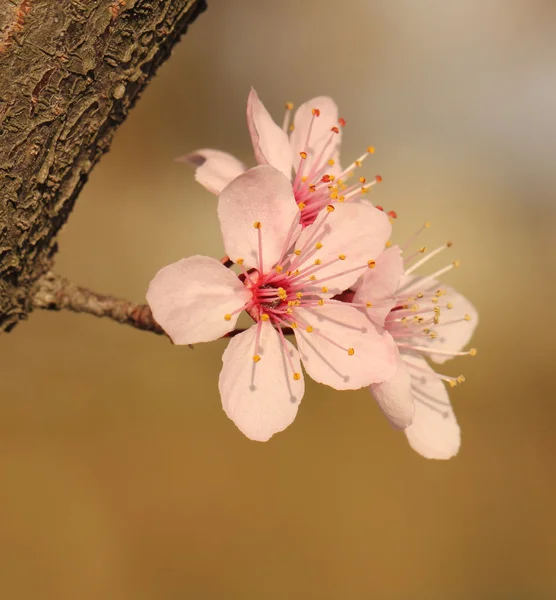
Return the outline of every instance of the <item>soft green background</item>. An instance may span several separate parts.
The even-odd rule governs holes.
[[[448,374],[465,373],[468,382],[451,393],[463,433],[461,455],[447,463],[429,462],[410,451],[402,434],[392,431],[366,391],[341,393],[309,382],[296,423],[266,444],[252,443],[241,435],[221,410],[216,383],[225,342],[176,348],[162,338],[83,315],[39,312],[0,340],[0,597],[7,600],[342,599],[489,600],[542,600],[556,597],[554,324],[555,274],[556,5],[553,0],[309,0],[211,0],[209,10],[198,19],[116,136],[112,151],[96,168],[59,240],[58,272],[96,290],[140,301],[156,269],[189,254],[223,255],[213,197],[196,184],[189,168],[173,163],[173,157],[202,146],[227,149],[252,162],[243,114],[251,84],[280,121],[286,99],[298,103],[323,92],[335,97],[347,122],[342,153],[346,163],[370,144],[378,148],[364,172],[385,177],[371,199],[399,213],[393,240],[402,241],[426,219],[433,223],[423,244],[454,240],[453,253],[432,266],[460,257],[463,266],[445,279],[474,300],[481,314],[477,358],[460,359],[443,367]]]

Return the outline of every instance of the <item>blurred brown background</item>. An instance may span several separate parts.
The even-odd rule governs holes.
[[[445,279],[474,300],[481,314],[477,358],[452,361],[443,371],[468,377],[451,395],[464,434],[461,454],[449,463],[429,462],[410,451],[403,436],[391,430],[366,391],[341,393],[310,382],[296,423],[264,445],[246,440],[221,410],[216,384],[225,342],[176,348],[162,338],[84,315],[38,312],[0,341],[2,396],[0,400],[0,598],[10,599],[172,600],[181,598],[242,600],[317,599],[530,600],[556,598],[554,323],[556,194],[556,5],[553,0],[420,0],[266,1],[258,0],[209,0],[209,10],[198,19],[117,135],[112,150],[95,171],[59,241],[58,272],[96,290],[142,301],[148,281],[161,266],[191,254],[223,255],[213,197],[194,182],[192,172],[172,159],[200,146],[226,149],[253,163],[244,117],[246,96],[252,84],[278,121],[282,118],[284,100],[299,103],[319,93],[333,95],[347,121],[342,151],[345,163],[370,144],[378,148],[364,172],[385,177],[371,199],[399,213],[393,240],[402,242],[427,218],[434,224],[422,241],[430,246],[451,238],[462,267]]]

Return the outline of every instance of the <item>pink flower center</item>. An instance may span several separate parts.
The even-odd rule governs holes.
[[[337,125],[331,128],[329,137],[323,141],[314,139],[313,132],[315,120],[320,117],[320,109],[314,108],[312,112],[312,117],[307,133],[304,150],[300,152],[300,159],[292,185],[295,198],[301,209],[301,223],[303,227],[312,224],[320,211],[332,202],[342,202],[355,199],[369,192],[372,186],[383,180],[379,175],[369,182],[361,176],[356,184],[349,185],[345,182],[352,177],[356,168],[360,167],[368,155],[374,153],[374,147],[368,147],[366,152],[343,170],[334,157],[338,155],[340,130]],[[284,131],[288,126],[290,113],[293,107],[292,103],[287,103],[284,121]],[[343,128],[347,122],[341,117],[337,123]]]

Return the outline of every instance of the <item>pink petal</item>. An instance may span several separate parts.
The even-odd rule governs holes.
[[[281,171],[286,177],[291,178],[292,162],[292,154],[288,136],[274,121],[260,100],[255,90],[253,88],[249,95],[247,105],[247,123],[256,159],[259,164],[268,164]]]
[[[210,149],[201,149],[194,152],[176,159],[179,162],[188,163],[196,167],[195,176],[196,180],[209,191],[215,194],[219,194],[231,181],[246,170],[243,163],[230,154],[216,150]]]
[[[299,152],[305,151],[308,155],[303,168],[305,173],[309,172],[315,160],[324,152],[323,159],[319,162],[319,166],[331,157],[338,163],[341,138],[342,133],[332,134],[331,128],[338,127],[338,107],[330,97],[323,96],[314,98],[303,104],[297,110],[294,117],[294,129],[290,137],[290,142],[294,159],[294,167],[297,168],[299,159]],[[309,143],[307,143],[307,138],[311,121],[313,121]],[[313,117],[313,109],[319,110],[321,115]],[[336,174],[334,169],[329,169],[327,173]],[[333,134],[332,143],[326,146]],[[334,165],[337,171],[338,164]]]
[[[299,267],[300,271],[311,266],[317,258],[324,264],[330,261],[335,261],[329,266],[321,269],[315,274],[319,280],[335,276],[322,284],[329,288],[329,295],[335,295],[343,291],[369,270],[367,265],[369,260],[377,260],[391,234],[391,225],[387,216],[367,202],[356,202],[352,203],[335,203],[333,212],[322,211],[315,222],[303,230],[296,244],[296,248],[302,249],[305,243],[312,238],[315,230],[320,230],[311,243],[312,248],[317,241],[323,246]],[[362,267],[358,270],[345,274],[356,267]],[[344,260],[339,259],[340,255],[346,256]]]
[[[222,400],[223,408],[227,415],[248,438],[258,441],[266,441],[276,433],[283,430],[293,422],[304,393],[304,381],[301,370],[298,352],[290,342],[285,342],[294,370],[301,375],[298,380],[294,380],[284,345],[275,329],[269,323],[262,323],[258,353],[261,357],[259,362],[254,362],[257,325],[253,325],[246,331],[232,338],[223,356],[223,366],[219,379],[219,388]]]
[[[226,252],[232,260],[243,259],[247,267],[259,268],[258,231],[253,225],[257,222],[261,224],[260,233],[262,237],[263,261],[263,270],[266,272],[278,262],[284,249],[284,244],[294,219],[299,219],[299,210],[295,201],[290,181],[279,171],[267,164],[251,169],[238,177],[223,190],[219,197],[218,212]]]
[[[389,379],[396,372],[397,358],[396,346],[388,333],[378,333],[371,321],[360,311],[348,304],[332,302],[313,308],[295,308],[294,318],[299,319],[298,326],[294,331],[302,361],[307,372],[314,380],[337,389],[356,389]],[[305,330],[307,325],[312,326],[314,330],[310,333]],[[353,348],[354,355],[348,353],[348,348]],[[329,339],[322,338],[320,333]]]
[[[400,429],[404,429],[412,423],[415,411],[415,405],[411,389],[411,380],[409,371],[403,360],[399,359],[397,363],[397,369],[394,375],[389,379],[383,383],[371,384],[370,391],[384,413],[393,426]]]
[[[434,375],[434,371],[423,358],[403,354],[402,358],[407,362],[412,378],[415,403],[415,415],[412,423],[405,431],[408,441],[413,449],[426,458],[435,459],[449,459],[458,453],[461,443],[460,429],[450,404],[448,393],[443,383]],[[411,369],[413,365],[427,371]]]
[[[353,303],[372,303],[371,307],[366,309],[368,315],[378,326],[383,326],[387,315],[396,303],[396,292],[404,272],[404,265],[400,249],[397,245],[383,251],[376,259],[376,264],[375,268],[367,270],[363,276],[353,299]]]
[[[232,315],[230,320],[226,320],[225,316],[241,308],[250,299],[250,293],[234,273],[222,265],[218,260],[203,256],[193,256],[169,265],[161,269],[151,281],[146,295],[155,319],[164,329],[175,344],[190,344],[215,340],[234,329],[239,314]]]
[[[422,290],[416,283],[422,278],[409,276],[404,279],[406,286],[411,282],[411,291],[442,290],[447,293],[440,297],[437,305],[441,310],[438,323],[433,328],[437,335],[434,340],[427,337],[418,337],[411,340],[415,345],[424,346],[442,351],[453,352],[459,352],[468,344],[478,323],[478,312],[471,302],[452,288],[439,281],[429,281]],[[436,364],[444,364],[452,356],[439,354],[427,354]],[[466,315],[470,316],[470,320],[465,320]],[[453,308],[447,309],[449,303]]]

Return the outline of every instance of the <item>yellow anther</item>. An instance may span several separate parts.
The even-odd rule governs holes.
[[[446,306],[448,310],[451,310],[453,308],[453,304],[451,303],[447,303],[447,305]]]
[[[371,308],[373,306],[371,302],[367,302],[366,305],[367,308]]]
[[[436,296],[439,297],[440,297],[446,294],[446,291],[441,289],[440,289],[436,291]]]
[[[311,184],[310,186],[309,184],[309,191],[312,193],[316,192],[316,186],[315,184]]]
[[[469,355],[473,357],[476,356],[477,353],[477,349],[475,348],[471,348],[469,351]]]
[[[323,246],[323,244],[319,242],[317,242],[315,246],[316,249],[318,250],[322,248]]]
[[[294,105],[292,102],[286,102],[285,105],[286,110],[291,111],[293,109]]]
[[[322,306],[324,305],[324,301],[323,299],[319,299],[318,301],[318,305]]]
[[[232,317],[231,314],[226,314],[225,313],[224,318],[226,321],[230,321]]]
[[[353,356],[355,352],[354,348],[348,348],[347,352],[349,354],[347,355]]]
[[[261,227],[261,223],[260,221],[256,221],[255,223],[254,221],[253,227],[256,229],[260,229]]]
[[[335,179],[335,176],[331,174],[329,176],[329,180],[332,181],[336,180]],[[329,188],[331,187],[330,185]]]
[[[367,262],[368,268],[372,269],[376,267],[376,261],[372,260],[370,260]]]
[[[301,203],[298,203],[298,206],[299,210],[303,210],[306,206],[303,202],[299,202]]]
[[[415,304],[411,306],[410,309],[413,312],[418,312],[419,308],[420,307],[416,304]]]
[[[294,273],[294,276],[296,276],[300,274],[300,270],[298,269],[296,269]]]
[[[307,153],[303,151],[302,151],[299,153],[301,158],[305,160],[307,157]]]
[[[332,205],[330,204],[327,206],[327,210],[329,213],[334,211],[335,209],[336,208]]]
[[[434,332],[431,332],[429,336],[431,340],[432,338],[433,340],[437,338],[437,333],[433,331]]]
[[[372,154],[375,152],[375,148],[371,146],[370,145],[367,149],[367,153]]]
[[[459,375],[457,378],[457,382],[461,384],[465,382],[465,377],[463,375]]]
[[[360,183],[364,183],[362,184],[366,183],[366,178],[364,177],[360,177],[359,179]]]
[[[306,332],[310,333],[313,332],[313,327],[309,325],[306,328]]]
[[[360,191],[361,191],[362,194],[365,194],[369,192],[369,188],[367,187],[362,187]]]
[[[294,372],[293,375],[293,379],[297,381],[300,380],[301,376],[302,375],[298,372]]]
[[[430,228],[431,227],[431,223],[428,221],[427,220],[424,224],[425,229],[426,228]]]
[[[286,312],[287,314],[291,314],[293,313],[293,309],[291,308],[286,308]]]
[[[437,326],[440,322],[440,320],[438,315],[436,315],[433,317],[433,321]]]
[[[435,306],[433,310],[434,313],[438,315],[439,315],[441,311],[440,312],[440,307],[436,306]]]
[[[433,297],[431,300],[432,303],[434,304],[438,303],[438,299],[437,297]]]
[[[425,253],[427,249],[426,246],[423,246],[419,248],[419,252],[421,253]]]
[[[294,253],[296,256],[300,256],[301,252],[301,250],[300,249],[296,249],[295,251],[294,249]]]
[[[427,335],[430,333],[430,329],[426,328],[424,330],[423,328],[423,332],[426,336]]]
[[[452,263],[455,268],[458,268],[460,265],[460,261],[458,260],[454,260],[456,261],[452,261],[454,262]]]
[[[331,192],[330,196],[329,196],[331,200],[336,200],[338,198],[338,194],[337,191],[332,191],[334,192]]]
[[[386,242],[385,247],[388,248],[392,246],[392,242],[390,240]]]
[[[311,280],[309,281],[314,281],[316,280],[316,276],[312,275],[309,279]]]
[[[328,292],[328,288],[325,286],[324,285],[321,289],[322,293],[326,293]]]
[[[316,259],[314,262],[315,265],[320,265],[322,261],[320,260],[322,259]]]
[[[308,180],[308,176],[302,176],[301,179],[302,182],[306,182]]]
[[[257,354],[256,353],[253,357],[253,361],[256,363],[260,361],[261,359],[261,357]]]
[[[341,260],[346,260],[346,255],[342,254],[341,254],[337,257]]]
[[[424,297],[424,294],[420,292],[419,291],[416,295],[416,297],[420,299]]]
[[[292,329],[296,329],[298,325],[297,324],[296,322],[292,322],[291,321],[290,326]]]
[[[264,313],[260,316],[261,321],[269,321],[270,318],[268,314]]]
[[[279,265],[278,264],[275,268],[275,270],[279,273],[281,273],[283,271],[283,267]]]
[[[286,273],[287,276],[289,277],[292,273],[291,269],[290,271],[289,269]]]
[[[234,262],[239,265],[243,265],[244,261],[244,259],[243,258],[239,258]]]
[[[464,320],[467,321],[471,321],[472,318],[471,317],[469,314],[467,314],[464,316]]]
[[[280,287],[277,291],[278,295],[281,300],[286,300],[287,296],[287,292],[284,289]]]
[[[333,166],[335,163],[336,162],[332,159],[329,159],[328,161],[328,165]]]
[[[339,196],[338,198],[338,202],[344,202],[345,200],[345,196]]]
[[[361,163],[362,164],[360,160],[356,160],[354,163],[355,166],[357,167],[361,167]]]
[[[452,388],[456,387],[457,383],[457,381],[455,380],[449,380],[448,382],[450,387]]]
[[[452,241],[448,241],[447,240],[446,245],[448,248],[452,247],[453,244]]]
[[[296,295],[297,298],[300,299],[303,297],[303,293],[301,292],[297,292]]]
[[[289,131],[292,132],[293,132],[295,128],[294,124],[291,124],[289,127]]]

